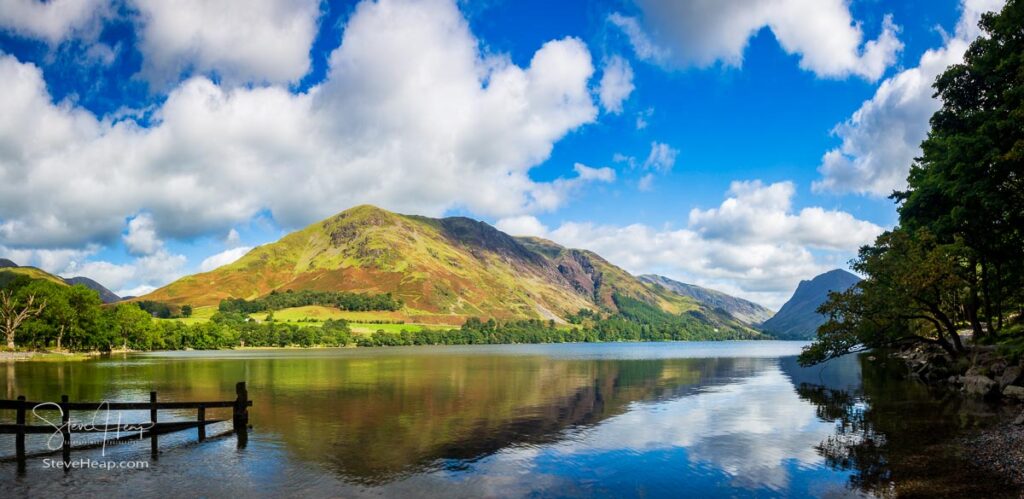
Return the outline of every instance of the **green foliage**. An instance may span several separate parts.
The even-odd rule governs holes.
[[[835,295],[820,310],[831,318],[819,330],[818,340],[801,359],[805,364],[820,361],[855,349],[882,346],[902,341],[921,341],[939,344],[954,356],[963,351],[958,331],[967,327],[977,343],[998,343],[1012,339],[1011,332],[1024,317],[1024,126],[1024,28],[1024,1],[1010,0],[999,14],[984,14],[979,25],[986,34],[971,44],[963,63],[949,67],[934,84],[944,106],[932,116],[930,136],[921,144],[923,153],[910,170],[907,190],[892,195],[899,202],[900,226],[880,236],[873,245],[861,249],[853,268],[868,277],[851,293]]]
[[[341,310],[350,311],[393,311],[400,310],[403,305],[402,301],[393,297],[390,293],[376,294],[304,290],[294,292],[288,291],[283,293],[273,292],[269,295],[251,301],[237,298],[226,299],[221,301],[218,308],[222,312],[234,312],[251,313],[314,305],[335,307]]]

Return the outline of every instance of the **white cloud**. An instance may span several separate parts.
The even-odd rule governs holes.
[[[616,177],[615,172],[611,167],[590,167],[581,163],[574,163],[574,171],[578,174],[578,178],[582,181],[598,181],[607,183],[614,182]]]
[[[729,197],[719,207],[706,210],[693,209],[689,215],[689,227],[705,238],[730,241],[745,244],[769,241],[781,242],[786,241],[807,247],[841,250],[851,250],[873,240],[881,231],[881,227],[866,221],[858,220],[848,213],[839,211],[827,211],[819,207],[804,208],[798,213],[792,213],[791,200],[795,193],[795,185],[791,182],[779,182],[767,186],[758,181],[732,182],[728,193]]]
[[[140,36],[139,49],[143,55],[143,75],[152,83],[160,87],[175,83],[184,71],[193,70],[203,74],[215,73],[229,84],[252,82],[288,83],[297,81],[310,70],[309,51],[318,28],[319,2],[315,0],[220,0],[212,2],[200,0],[181,0],[170,2],[159,0],[130,0],[139,11]]]
[[[629,96],[635,88],[633,82],[633,71],[628,61],[620,56],[612,56],[603,67],[603,72],[598,89],[599,99],[605,111],[616,115],[623,111],[623,103]]]
[[[496,228],[508,234],[515,236],[531,236],[546,237],[548,233],[548,228],[534,216],[526,215],[502,218],[495,223]]]
[[[120,289],[114,293],[122,298],[143,296],[157,289],[157,286],[147,285],[141,285],[131,288],[124,289]]]
[[[676,160],[679,151],[666,144],[657,142],[652,142],[651,149],[647,158],[642,165],[644,169],[652,169],[662,173],[668,172],[674,167]]]
[[[171,254],[161,249],[154,253],[136,258],[126,263],[117,264],[106,261],[95,261],[91,260],[73,261],[63,269],[54,271],[63,277],[80,276],[89,277],[121,296],[138,296],[141,288],[152,290],[185,275],[184,269],[187,261],[186,256]]]
[[[72,262],[83,260],[96,253],[100,249],[92,245],[83,249],[74,248],[34,249],[12,248],[0,245],[0,258],[6,258],[21,266],[34,266],[55,274],[65,268]]]
[[[843,0],[763,0],[756,2],[744,0],[698,1],[681,2],[672,0],[639,0],[643,16],[631,18],[614,12],[608,19],[625,33],[638,57],[668,69],[690,66],[706,67],[719,62],[729,66],[740,66],[749,39],[765,26],[771,31],[784,51],[800,55],[800,67],[821,77],[838,78],[854,75],[873,81],[881,77],[887,67],[893,64],[902,46],[896,35],[898,29],[887,15],[883,22],[881,34],[874,40],[865,41],[860,23],[853,20],[848,3]]]
[[[586,45],[574,38],[550,41],[538,49],[527,67],[515,66],[506,55],[485,55],[456,6],[450,1],[385,0],[358,4],[347,24],[340,47],[331,54],[327,80],[303,95],[278,86],[222,88],[204,77],[191,78],[173,90],[145,129],[129,118],[115,121],[99,118],[73,104],[53,104],[37,67],[0,54],[0,245],[31,248],[78,247],[93,242],[108,243],[119,238],[126,217],[147,212],[159,236],[175,239],[224,232],[266,210],[285,228],[299,227],[357,204],[369,202],[400,211],[437,215],[458,206],[483,216],[506,217],[553,209],[565,202],[566,194],[586,178],[535,183],[528,170],[548,158],[554,143],[569,132],[596,119],[597,111],[588,85],[594,70]]]
[[[129,221],[127,233],[121,236],[129,253],[136,255],[149,255],[155,253],[163,247],[163,242],[158,238],[152,217],[148,214],[143,213],[136,216]]]
[[[788,182],[765,185],[755,182],[733,182],[728,197],[716,208],[691,211],[685,229],[658,228],[637,224],[622,227],[568,222],[549,232],[548,237],[566,246],[590,249],[632,273],[658,273],[680,280],[719,289],[777,309],[789,297],[799,281],[844,264],[859,246],[871,242],[883,229],[871,223],[859,220],[847,213],[811,207],[794,212],[791,205],[793,185]]]
[[[242,246],[223,251],[206,258],[200,264],[200,271],[207,272],[236,261],[254,248],[246,246]]]
[[[917,66],[903,71],[882,82],[871,99],[865,102],[847,121],[836,126],[833,133],[841,139],[841,144],[824,155],[818,170],[823,178],[813,184],[814,191],[850,192],[882,196],[906,187],[906,178],[914,158],[921,154],[920,144],[927,136],[930,118],[942,105],[934,96],[933,82],[948,66],[962,62],[964,53],[971,42],[980,35],[977,25],[981,13],[1001,9],[1002,0],[967,0],[963,2],[963,12],[954,36],[947,39],[943,47],[926,51],[921,57]]]
[[[83,30],[99,17],[107,12],[110,8],[108,0],[0,0],[0,29],[11,32],[21,36],[43,40],[52,45],[56,45],[74,35],[76,31]]]

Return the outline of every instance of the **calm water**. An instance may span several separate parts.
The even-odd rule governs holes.
[[[148,400],[148,391],[158,390],[161,400],[217,400],[234,398],[234,382],[245,380],[255,404],[250,413],[253,428],[247,448],[238,450],[233,436],[196,444],[194,430],[161,437],[161,456],[144,470],[77,469],[69,473],[47,468],[43,457],[30,459],[26,473],[18,475],[12,462],[0,462],[0,486],[23,496],[107,493],[141,496],[435,496],[439,497],[520,496],[570,497],[602,495],[653,497],[687,495],[838,497],[883,493],[906,473],[886,450],[892,425],[906,420],[926,430],[922,436],[899,443],[901,449],[934,444],[935,435],[946,434],[944,411],[963,411],[906,382],[864,372],[865,358],[847,357],[822,368],[800,369],[794,360],[803,343],[789,342],[595,344],[156,353],[78,362],[29,362],[1,364],[3,398],[56,399],[64,392],[74,400]],[[73,459],[150,461],[147,441],[73,453]],[[160,413],[162,419],[194,419],[194,411]],[[0,455],[13,455],[13,438],[0,439]],[[46,436],[31,436],[30,449],[44,449]],[[149,414],[137,412],[126,419],[145,421]],[[877,395],[864,394],[869,383]],[[227,426],[210,427],[210,435]]]

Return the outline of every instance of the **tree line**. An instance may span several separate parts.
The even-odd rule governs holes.
[[[259,347],[312,346],[344,346],[353,342],[347,322],[328,320],[319,327],[300,326],[273,322],[258,323],[239,313],[217,313],[210,322],[189,325],[180,321],[155,319],[165,311],[148,303],[127,302],[104,307],[97,292],[80,285],[68,286],[24,276],[19,276],[6,283],[0,291],[0,322],[8,349],[50,349],[74,351],[109,351],[117,349],[146,350],[215,349],[245,346]]]
[[[874,244],[861,248],[851,267],[866,278],[846,292],[832,294],[819,311],[829,319],[818,331],[818,340],[802,355],[802,363],[815,363],[853,351],[910,342],[938,345],[955,358],[968,350],[960,334],[967,331],[976,343],[1018,342],[1024,331],[1024,126],[1024,1],[1010,0],[1001,12],[984,14],[979,24],[984,34],[968,48],[963,63],[949,67],[933,84],[942,106],[931,118],[931,132],[921,145],[922,154],[912,165],[905,190],[894,192],[891,197],[898,205],[899,225],[877,237]]]
[[[399,311],[403,306],[402,300],[394,298],[390,293],[377,294],[307,290],[279,292],[275,289],[269,295],[252,300],[247,300],[239,298],[230,298],[221,301],[218,308],[219,312],[238,312],[247,314],[289,308],[314,305],[334,307],[346,311]]]
[[[181,321],[155,319],[163,310],[146,303],[130,302],[104,306],[96,292],[80,285],[68,286],[21,276],[7,283],[0,292],[0,324],[4,326],[9,348],[48,349],[79,351],[213,349],[245,347],[379,346],[635,341],[746,339],[759,338],[757,333],[742,329],[718,329],[687,314],[677,315],[669,314],[639,300],[617,295],[618,313],[582,311],[574,316],[581,319],[569,329],[557,326],[553,320],[503,320],[470,318],[457,330],[426,329],[415,332],[388,333],[381,330],[369,335],[353,335],[345,320],[327,320],[316,326],[303,326],[273,321],[255,321],[243,310],[219,311],[207,322],[188,324]],[[7,319],[21,317],[17,324]]]

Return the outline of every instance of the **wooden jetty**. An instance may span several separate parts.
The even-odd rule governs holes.
[[[70,402],[68,395],[62,395],[60,402],[27,401],[23,395],[14,400],[0,400],[0,410],[16,410],[16,424],[0,424],[0,434],[15,434],[16,457],[19,470],[24,470],[26,458],[25,434],[52,434],[61,433],[63,442],[61,451],[64,463],[71,463],[72,433],[113,433],[138,435],[140,439],[149,438],[151,443],[151,458],[158,459],[158,435],[189,429],[197,429],[198,441],[206,440],[206,426],[226,421],[226,419],[206,419],[206,409],[232,408],[232,431],[237,437],[239,448],[244,448],[248,438],[248,409],[253,403],[249,400],[245,381],[236,384],[236,399],[226,401],[178,402],[158,402],[156,391],[150,392],[149,402]],[[71,424],[70,411],[133,411],[150,410],[150,421],[116,424]],[[196,421],[180,421],[160,422],[158,416],[159,410],[197,409]],[[61,419],[60,424],[40,425],[26,425],[27,414],[31,412],[39,413],[43,411],[58,412]]]

